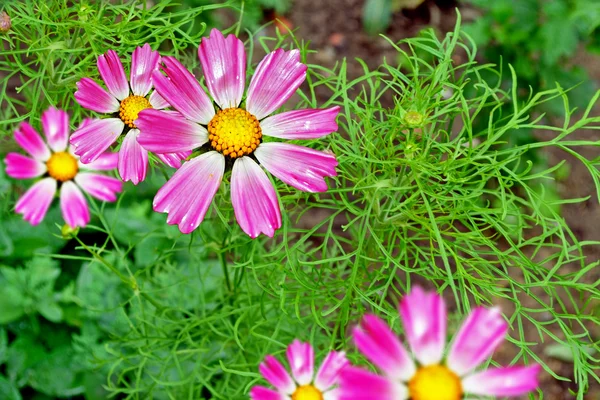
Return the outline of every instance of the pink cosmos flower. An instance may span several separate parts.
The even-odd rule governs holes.
[[[24,218],[35,226],[42,221],[58,190],[60,194],[60,205],[63,217],[70,228],[83,227],[90,221],[90,214],[87,202],[80,188],[99,200],[112,202],[116,200],[116,194],[122,191],[122,183],[119,179],[88,171],[110,170],[116,168],[118,157],[116,153],[103,153],[92,163],[83,165],[68,147],[69,127],[69,116],[65,111],[50,108],[42,114],[41,120],[47,144],[43,140],[30,124],[23,122],[14,133],[15,140],[32,158],[16,153],[8,153],[5,159],[7,175],[16,179],[29,179],[41,177],[18,201],[15,208],[17,213],[23,214]]]
[[[338,378],[340,373],[348,364],[344,352],[338,352],[332,351],[327,355],[315,376],[314,373],[314,353],[312,345],[295,340],[287,349],[287,357],[292,373],[293,379],[279,361],[269,354],[259,368],[264,378],[277,389],[273,390],[262,386],[254,386],[250,393],[250,398],[256,400],[339,400]]]
[[[203,146],[208,151],[185,163],[159,191],[154,199],[154,210],[168,213],[167,224],[177,224],[183,233],[190,233],[201,223],[222,180],[226,166],[232,166],[231,183],[231,198],[236,218],[243,231],[253,238],[263,233],[271,237],[282,224],[277,195],[269,179],[257,161],[275,177],[300,190],[310,192],[325,192],[328,187],[323,177],[336,175],[337,161],[333,155],[297,145],[277,142],[263,142],[263,135],[283,139],[313,139],[327,135],[337,130],[336,118],[340,108],[294,110],[268,117],[293,95],[305,79],[307,67],[300,62],[299,50],[286,51],[278,49],[266,55],[257,67],[246,94],[244,108],[240,107],[244,94],[246,71],[246,55],[243,43],[233,35],[226,37],[214,28],[209,37],[203,39],[199,47],[199,56],[211,100],[191,73],[173,57],[163,57],[163,68],[166,76],[156,70],[152,76],[156,90],[184,117],[153,110],[142,110],[137,121],[141,131],[138,141],[148,150],[157,153],[189,151]],[[213,101],[219,106],[216,113]]]
[[[373,315],[366,315],[360,327],[354,328],[353,337],[358,349],[383,372],[383,377],[353,366],[345,369],[341,372],[340,400],[400,400],[404,399],[421,400],[459,400],[465,395],[504,396],[516,396],[534,391],[538,385],[539,365],[490,368],[484,371],[474,372],[475,368],[488,359],[505,338],[508,326],[497,308],[487,309],[481,306],[472,311],[457,334],[444,361],[447,317],[446,308],[442,297],[433,292],[425,292],[421,287],[414,287],[410,294],[404,297],[399,307],[408,342],[412,350],[412,357],[383,320]]]
[[[108,92],[90,78],[83,78],[77,83],[76,100],[83,107],[101,113],[112,114],[112,116],[102,119],[95,119],[89,124],[77,130],[71,137],[70,142],[75,149],[74,153],[81,157],[81,161],[85,163],[93,162],[125,133],[119,153],[118,170],[122,179],[137,184],[145,179],[148,165],[148,151],[138,144],[137,139],[139,131],[135,123],[140,111],[147,108],[164,109],[170,105],[155,91],[148,95],[152,88],[152,72],[158,68],[160,58],[158,51],[152,51],[148,43],[135,49],[132,55],[129,83],[126,77],[123,66],[116,52],[112,50],[98,57],[97,64],[99,72],[107,88]],[[168,165],[177,168],[181,165],[181,160],[188,156],[189,152],[177,152],[157,156]]]

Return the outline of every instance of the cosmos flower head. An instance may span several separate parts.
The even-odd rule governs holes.
[[[214,28],[208,38],[204,38],[199,47],[199,56],[210,98],[194,76],[175,58],[165,56],[162,60],[162,71],[153,72],[152,77],[156,90],[180,115],[148,108],[141,111],[136,123],[140,130],[138,141],[144,148],[157,154],[194,151],[195,157],[185,163],[158,192],[153,203],[155,211],[168,213],[167,223],[178,225],[182,233],[189,233],[196,229],[203,220],[224,176],[227,167],[231,168],[230,188],[232,204],[237,221],[244,232],[254,238],[263,233],[271,237],[281,225],[281,216],[276,192],[263,168],[287,184],[305,192],[322,192],[328,190],[324,177],[336,175],[337,161],[332,154],[297,145],[266,139],[315,139],[329,134],[337,130],[336,118],[340,108],[295,110],[271,115],[293,95],[305,79],[307,67],[300,60],[300,51],[278,49],[266,55],[257,67],[244,98],[246,73],[246,55],[243,43],[233,35],[225,36]]]

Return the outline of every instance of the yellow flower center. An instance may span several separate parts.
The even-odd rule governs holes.
[[[64,182],[73,179],[76,175],[78,171],[78,164],[77,159],[67,152],[58,152],[52,154],[50,158],[46,163],[47,169],[50,176],[58,181]]]
[[[227,108],[218,112],[213,118],[208,125],[209,139],[212,147],[226,156],[234,158],[251,154],[257,147],[260,143],[262,133],[259,122],[255,116],[244,110],[239,108]]]
[[[461,399],[463,393],[460,378],[446,367],[439,365],[431,365],[418,369],[415,375],[409,382],[409,387],[410,399],[415,400],[457,400]]]
[[[120,117],[125,124],[132,128],[137,128],[134,123],[134,122],[138,117],[139,112],[145,109],[152,108],[150,103],[145,97],[134,95],[130,95],[121,102],[119,112]]]
[[[323,396],[321,392],[315,387],[311,385],[304,385],[298,387],[292,395],[292,400],[323,400]]]

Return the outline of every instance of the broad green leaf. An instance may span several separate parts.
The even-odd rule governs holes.
[[[367,0],[364,5],[363,10],[363,25],[366,32],[372,36],[385,31],[388,27],[391,21],[392,15],[392,5],[391,0]]]

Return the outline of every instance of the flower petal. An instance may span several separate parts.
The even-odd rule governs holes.
[[[84,196],[75,183],[71,181],[67,181],[62,184],[60,192],[60,204],[63,217],[65,221],[71,228],[82,227],[86,226],[90,219],[90,214],[87,202]]]
[[[529,366],[517,366],[501,368],[493,368],[482,372],[476,373],[462,380],[462,386],[464,391],[470,394],[486,395],[491,396],[517,396],[526,394],[536,390],[539,385],[538,380],[538,376],[541,370],[541,365],[533,365]]]
[[[40,136],[34,128],[26,122],[22,122],[14,132],[14,137],[19,146],[34,158],[40,161],[47,161],[51,155],[50,151]]]
[[[148,43],[141,47],[137,47],[133,52],[130,73],[130,83],[133,94],[144,97],[148,94],[152,87],[152,82],[151,77],[153,71],[158,69],[160,56],[158,51],[153,51]]]
[[[267,355],[264,361],[260,364],[259,369],[260,372],[267,381],[281,392],[291,394],[295,391],[296,385],[281,363],[271,355]]]
[[[167,224],[178,224],[181,233],[189,233],[196,229],[202,221],[208,209],[213,198],[221,183],[225,167],[225,157],[216,151],[209,151],[185,163],[158,192],[154,200],[154,211],[168,213]]]
[[[280,48],[266,55],[258,65],[249,86],[246,103],[248,112],[254,115],[259,120],[264,118],[283,105],[295,92],[305,80],[306,74],[307,66],[300,62],[300,52],[297,50],[285,51]]]
[[[221,32],[216,29],[212,29],[209,37],[202,39],[198,49],[198,53],[209,92],[221,109],[236,107],[240,104],[244,92],[246,73],[246,55],[244,45],[235,35],[231,34],[225,38]]]
[[[306,385],[313,381],[314,365],[314,352],[312,346],[308,343],[303,343],[296,339],[288,347],[286,353],[291,370],[295,380],[300,385]]]
[[[129,94],[129,86],[121,60],[114,50],[108,50],[105,54],[98,57],[97,64],[99,72],[107,87],[110,93],[120,101],[124,100]]]
[[[130,181],[135,185],[136,185],[144,180],[146,176],[148,164],[148,151],[141,146],[138,142],[137,139],[140,132],[138,129],[131,129],[127,134],[123,140],[119,152],[118,170],[121,177],[125,182]]]
[[[162,162],[171,167],[177,169],[181,167],[182,161],[186,159],[190,155],[192,154],[192,151],[188,151],[184,152],[180,152],[160,154],[155,154]]]
[[[337,131],[338,127],[335,121],[341,107],[336,106],[326,109],[310,109],[296,110],[280,113],[269,117],[260,122],[260,126],[264,135],[274,137],[291,140],[294,139],[314,139],[328,135],[333,132]]]
[[[111,146],[123,132],[124,124],[121,119],[115,118],[109,118],[107,119],[97,119],[93,120],[73,133],[70,139],[70,143],[74,147],[73,151],[85,165],[95,160]]]
[[[104,171],[116,169],[118,165],[118,154],[108,151],[103,153],[97,158],[93,161],[87,164],[79,163],[79,168],[85,170],[100,171]]]
[[[57,186],[57,181],[51,178],[45,178],[34,184],[17,202],[15,208],[16,212],[23,215],[24,219],[34,225],[39,224],[44,218],[56,192]]]
[[[277,196],[269,179],[256,162],[249,157],[238,158],[234,163],[231,178],[231,197],[235,215],[238,223],[244,232],[254,239],[262,232],[271,238],[274,233],[281,225],[281,216]]]
[[[341,352],[331,351],[326,357],[322,363],[317,373],[315,380],[315,385],[319,390],[324,391],[339,383],[339,376],[342,369],[349,365],[347,358],[346,360],[345,352]]]
[[[41,162],[18,153],[8,153],[4,161],[6,165],[6,171],[7,175],[15,179],[31,179],[40,176],[45,173],[47,169],[45,164]]]
[[[446,341],[446,334],[447,314],[445,304],[441,296],[434,292],[425,292],[420,286],[414,286],[410,293],[403,298],[399,306],[399,309],[408,342],[416,359],[423,365],[438,364],[442,359]]]
[[[135,125],[141,130],[137,141],[149,151],[160,154],[189,151],[204,145],[208,140],[208,132],[204,127],[194,122],[187,120],[176,114],[158,110],[148,109],[141,111]]]
[[[400,383],[372,373],[368,371],[352,366],[348,366],[342,370],[340,377],[339,400],[404,400],[409,398],[409,393],[407,387]]]
[[[387,375],[392,378],[407,381],[415,374],[416,370],[414,363],[396,335],[391,330],[383,320],[374,315],[368,314],[363,317],[361,325],[353,330],[353,338],[358,350],[362,353],[374,364]]]
[[[331,154],[315,150],[302,146],[285,143],[270,142],[260,144],[254,153],[259,162],[272,174],[284,182],[300,190],[307,192],[324,192],[328,189],[327,184],[324,179],[325,176],[336,176],[337,173],[335,169],[338,163],[335,157]]]
[[[81,172],[76,175],[74,180],[82,189],[92,196],[102,201],[112,202],[116,201],[117,197],[116,194],[121,192],[123,183],[122,181],[116,178],[104,175],[92,173]]]
[[[77,82],[77,90],[74,95],[76,100],[81,106],[90,110],[102,113],[113,113],[119,111],[120,105],[119,101],[114,96],[110,94],[94,81],[91,79],[86,77]]]
[[[170,104],[157,92],[159,91],[154,90],[151,94],[149,98],[149,101],[152,107],[157,110],[161,110],[165,108],[170,107]]]
[[[165,76],[158,71],[155,71],[152,76],[154,87],[165,100],[174,108],[190,120],[196,122],[207,125],[214,116],[215,112],[213,104],[196,79],[179,61],[172,57],[162,57],[163,69],[167,76]]]
[[[62,152],[66,150],[68,143],[68,139],[70,131],[69,124],[69,115],[64,111],[51,107],[42,114],[41,120],[45,135],[46,135],[47,143],[54,152]]]
[[[255,400],[289,400],[289,397],[285,395],[272,390],[262,386],[254,386],[250,392],[250,399]]]
[[[447,361],[448,367],[460,376],[462,376],[474,369],[483,361],[491,356],[494,351],[503,341],[508,331],[508,325],[502,316],[501,311],[497,308],[487,309],[483,307],[477,307],[469,315],[456,335],[449,353]]]

